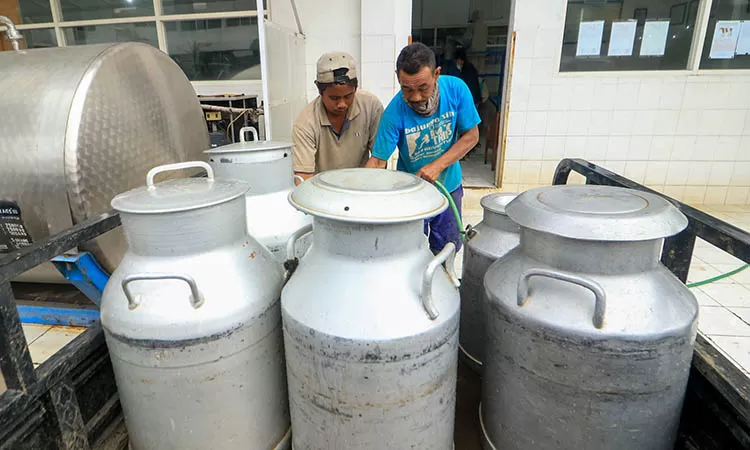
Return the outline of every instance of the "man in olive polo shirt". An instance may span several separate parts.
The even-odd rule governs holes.
[[[320,96],[303,108],[296,119],[293,127],[294,155],[294,173],[306,179],[317,173],[328,170],[361,167],[367,162],[374,142],[383,108],[382,104],[378,98],[372,94],[359,90],[355,63],[352,56],[343,52],[326,53],[318,60],[316,83]]]

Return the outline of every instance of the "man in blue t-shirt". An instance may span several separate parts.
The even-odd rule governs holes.
[[[463,193],[461,168],[459,162],[479,141],[478,125],[481,121],[474,105],[472,94],[464,82],[458,78],[447,76],[440,77],[440,68],[436,67],[435,55],[430,48],[419,42],[403,48],[397,60],[397,75],[402,91],[394,97],[382,115],[371,156],[365,167],[383,168],[397,146],[399,150],[398,170],[412,173],[430,182],[440,181],[450,193],[460,212]],[[430,247],[433,252],[439,252],[450,241],[460,250],[461,240],[456,219],[452,211],[448,210],[425,222],[425,232],[429,238]]]

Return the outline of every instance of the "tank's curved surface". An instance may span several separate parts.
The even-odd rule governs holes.
[[[192,86],[182,71],[166,54],[146,44],[125,43],[5,52],[0,53],[0,90],[2,97],[0,112],[0,199],[17,203],[25,226],[32,240],[37,241],[111,209],[109,203],[116,194],[139,186],[148,170],[157,165],[200,158],[202,151],[210,145],[200,106]],[[125,244],[120,231],[109,233],[86,246],[107,270],[113,270],[124,254]]]

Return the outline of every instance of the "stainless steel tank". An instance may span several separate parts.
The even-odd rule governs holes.
[[[520,246],[492,265],[484,278],[487,298],[487,342],[482,391],[481,417],[485,435],[485,449],[589,450],[672,450],[675,441],[697,329],[698,305],[692,293],[659,262],[663,239],[684,230],[688,221],[673,205],[657,195],[614,187],[590,186],[550,186],[524,192],[505,208],[509,217],[521,226]]]
[[[205,152],[217,178],[237,179],[249,182],[250,188],[246,194],[247,210],[247,223],[249,234],[268,247],[281,263],[285,261],[287,241],[294,232],[311,223],[311,218],[292,207],[288,201],[288,196],[295,186],[293,168],[292,143],[271,141],[259,141],[257,131],[251,127],[241,129],[239,143],[218,147]],[[298,252],[296,256],[301,257],[310,245],[310,236],[302,237],[296,248]],[[255,140],[245,141],[247,133],[253,133]]]
[[[275,449],[288,449],[290,437],[279,298],[283,277],[282,269],[267,249],[247,234],[245,222],[245,182],[230,180],[214,180],[211,168],[204,162],[159,166],[148,173],[147,186],[121,194],[113,199],[112,206],[120,212],[129,250],[107,284],[102,301],[101,316],[132,448],[136,450]],[[154,184],[153,177],[166,171],[188,168],[197,165],[206,169],[210,177],[172,180]]]
[[[517,246],[519,241],[519,226],[505,215],[505,206],[519,194],[513,193],[495,193],[483,197],[480,202],[483,209],[483,220],[474,227],[472,237],[466,241],[463,256],[463,270],[460,290],[461,302],[461,317],[459,339],[459,348],[472,369],[481,370],[485,344],[484,323],[484,276],[491,264]]]
[[[459,312],[459,298],[451,268],[456,249],[451,242],[435,257],[430,251],[423,230],[423,220],[447,209],[447,201],[432,185],[407,173],[376,169],[349,169],[323,172],[299,185],[289,198],[297,209],[313,215],[313,244],[282,292],[282,310],[294,448],[300,450],[452,449],[453,441]],[[441,266],[448,261],[448,271]]]
[[[164,53],[148,45],[129,43],[0,52],[0,91],[3,97],[0,112],[0,200],[17,202],[26,230],[34,242],[111,209],[108,202],[117,194],[140,185],[148,169],[156,165],[199,158],[209,143],[202,112],[193,88],[179,67]],[[109,233],[85,246],[107,270],[114,270],[124,253],[125,244],[120,231]]]

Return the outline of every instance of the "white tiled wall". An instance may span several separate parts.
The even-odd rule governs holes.
[[[503,187],[512,191],[550,182],[553,168],[562,157],[582,157],[674,197],[692,203],[729,204],[747,204],[750,191],[750,71],[720,74],[683,72],[560,74],[557,69],[564,19],[566,0],[517,0],[511,22],[516,35],[516,48],[511,89]]]
[[[306,37],[306,62],[305,67],[307,83],[307,97],[309,102],[319,95],[314,84],[316,76],[316,62],[322,54],[332,51],[344,51],[350,53],[359,64],[361,60],[360,48],[361,34],[361,2],[356,0],[330,0],[324,4],[315,0],[296,0],[297,7],[303,32]]]
[[[317,60],[322,54],[332,51],[345,51],[351,54],[358,63],[360,86],[378,96],[384,104],[388,103],[396,91],[395,60],[402,47],[408,44],[408,39],[411,32],[411,2],[402,0],[333,0],[323,3],[313,0],[296,0],[301,23],[306,39],[306,59],[307,97],[309,102],[319,95],[314,84]]]

